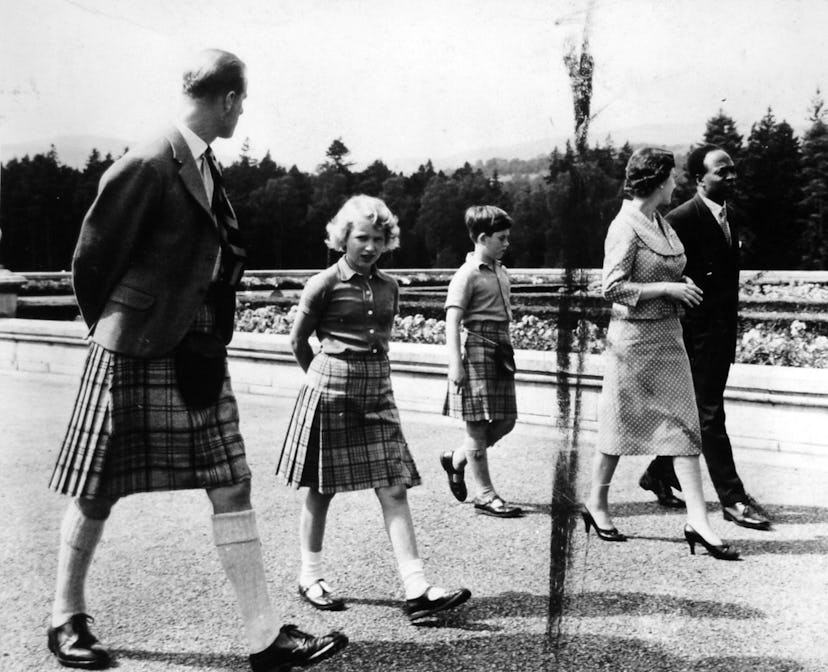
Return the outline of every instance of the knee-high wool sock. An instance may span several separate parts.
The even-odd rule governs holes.
[[[260,539],[258,535],[254,510],[218,514],[212,515],[212,520],[215,543],[222,566],[235,591],[251,653],[257,653],[268,647],[275,639],[278,633],[275,623],[275,617],[267,590]]]
[[[55,596],[51,619],[52,626],[57,627],[68,621],[73,614],[86,613],[85,592],[85,583],[87,572],[104,527],[105,519],[95,519],[85,516],[75,502],[68,506],[60,527],[60,545],[58,557]]]

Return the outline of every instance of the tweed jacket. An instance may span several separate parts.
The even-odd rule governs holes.
[[[167,354],[178,344],[188,330],[209,289],[219,246],[219,234],[199,170],[186,142],[178,130],[172,127],[161,137],[128,153],[113,164],[101,178],[97,196],[83,222],[72,262],[73,285],[79,308],[94,340],[108,350],[136,357],[155,357]]]
[[[624,201],[620,211],[610,225],[605,241],[605,255],[603,267],[603,291],[605,298],[613,302],[613,315],[618,318],[634,320],[653,320],[683,314],[680,305],[666,298],[640,299],[643,284],[655,282],[679,282],[686,262],[683,245],[671,227],[656,213],[657,222],[649,220],[629,201]]]
[[[717,340],[717,347],[729,349],[731,362],[735,356],[739,285],[739,236],[742,220],[740,212],[727,205],[727,215],[731,236],[730,246],[719,224],[700,196],[695,196],[668,213],[666,217],[685,247],[687,258],[685,273],[703,290],[703,300],[700,306],[688,309],[684,322],[685,331],[690,338],[701,338],[708,334]]]

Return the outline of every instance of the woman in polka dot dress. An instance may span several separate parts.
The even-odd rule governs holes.
[[[723,542],[710,525],[702,490],[699,459],[701,439],[691,373],[679,319],[684,305],[697,306],[703,299],[701,290],[682,272],[686,262],[683,245],[668,223],[656,212],[659,206],[669,204],[675,187],[673,154],[665,150],[644,147],[633,154],[626,168],[625,190],[630,195],[609,227],[605,243],[603,289],[605,297],[613,302],[613,314],[607,333],[603,388],[599,405],[599,428],[590,495],[581,512],[588,533],[591,526],[604,541],[627,541],[614,526],[609,512],[608,489],[620,455],[673,455],[674,465],[688,507],[684,535],[693,553],[697,543],[718,559],[737,560],[739,551]]]

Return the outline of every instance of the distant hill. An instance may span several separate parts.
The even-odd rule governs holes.
[[[504,161],[514,160],[535,161],[548,156],[556,146],[563,152],[567,139],[572,138],[563,135],[556,137],[551,136],[514,144],[472,148],[461,154],[398,158],[384,160],[392,170],[410,174],[430,158],[436,170],[451,172],[467,162],[473,166],[486,163],[493,159]],[[90,135],[68,135],[16,143],[3,143],[0,147],[0,160],[4,163],[13,158],[20,158],[48,152],[50,145],[54,145],[61,164],[83,169],[92,149],[96,148],[104,156],[108,153],[117,158],[132,143],[124,139]],[[704,124],[661,124],[657,125],[644,125],[614,130],[609,133],[597,126],[590,132],[591,142],[605,145],[608,135],[616,147],[621,147],[627,140],[635,148],[645,145],[656,145],[665,147],[683,156],[692,143],[699,142],[704,129]],[[236,155],[218,156],[225,165],[237,160]]]
[[[27,155],[31,157],[38,154],[44,154],[49,151],[50,145],[54,145],[60,162],[65,165],[80,169],[84,167],[93,148],[98,150],[103,158],[108,152],[115,158],[123,154],[125,149],[130,146],[130,142],[122,139],[89,135],[75,135],[73,136],[61,136],[17,143],[3,143],[0,147],[0,162],[5,163],[14,158],[22,158]]]

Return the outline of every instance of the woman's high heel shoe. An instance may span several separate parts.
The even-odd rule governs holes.
[[[684,528],[684,535],[690,549],[690,553],[695,555],[695,547],[696,543],[700,543],[714,558],[724,560],[735,560],[739,559],[740,555],[738,550],[728,544],[714,545],[705,540],[690,524],[686,524]]]
[[[583,519],[586,533],[589,534],[590,526],[594,529],[599,538],[605,541],[616,542],[622,542],[627,541],[627,537],[615,528],[605,529],[599,528],[595,522],[591,513],[585,507],[581,507],[580,514]]]

